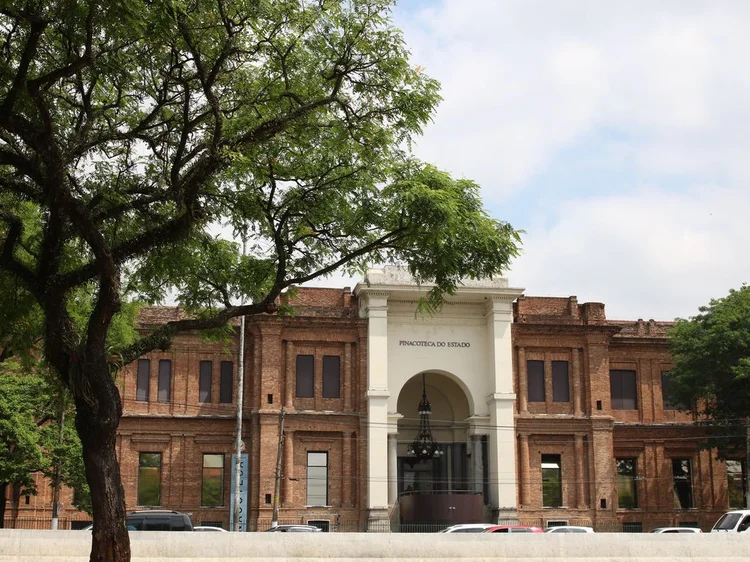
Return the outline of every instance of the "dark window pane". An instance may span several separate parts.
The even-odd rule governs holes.
[[[199,402],[211,402],[212,372],[212,361],[200,361],[199,384]]]
[[[674,508],[686,509],[694,507],[693,502],[691,463],[690,459],[672,459],[673,483],[673,490]]]
[[[637,397],[636,372],[632,370],[610,370],[610,381],[612,409],[621,409],[628,410],[637,409]]]
[[[534,360],[528,360],[527,365],[528,401],[531,402],[545,402],[544,370],[544,361]]]
[[[683,405],[671,399],[670,400],[671,388],[670,372],[661,372],[661,380],[663,404],[663,410],[673,410],[686,409]]]
[[[138,359],[136,401],[149,401],[149,386],[150,364],[150,360],[146,359]]]
[[[543,507],[558,507],[562,506],[562,489],[561,466],[561,455],[555,455],[543,454],[541,458],[543,497]]]
[[[623,533],[642,533],[642,522],[623,522]]]
[[[220,367],[221,368],[220,375],[220,403],[232,403],[233,385],[233,361],[222,361]]]
[[[160,500],[161,459],[161,453],[139,453],[139,460],[138,487],[138,506],[160,506]]]
[[[552,375],[553,397],[553,402],[570,402],[569,384],[568,361],[552,361]]]
[[[632,509],[638,507],[636,471],[636,458],[616,458],[617,476],[618,500],[619,509]]]
[[[323,398],[340,398],[340,357],[336,356],[323,356]]]
[[[323,506],[327,505],[327,493],[328,489],[327,474],[327,464],[328,454],[325,452],[308,452],[307,457],[307,488],[306,505],[313,506]]]
[[[310,398],[314,397],[314,357],[311,355],[297,355],[296,362],[296,397],[305,398]]]
[[[171,389],[171,384],[172,364],[171,360],[160,360],[159,363],[158,388],[158,402],[169,402],[171,395],[170,391]]]
[[[144,522],[143,530],[154,531],[170,531],[170,518],[169,514],[164,516],[153,516],[145,517]]]
[[[203,454],[203,461],[202,484],[201,505],[210,507],[223,506],[224,479],[224,454]]]
[[[726,462],[728,497],[728,506],[731,508],[745,508],[745,463],[740,460],[727,460]]]

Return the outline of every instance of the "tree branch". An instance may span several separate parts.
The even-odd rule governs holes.
[[[48,22],[28,13],[25,17],[30,23],[30,32],[14,78],[13,83],[0,108],[0,123],[5,124],[12,113],[16,102],[25,85],[29,68],[37,49],[40,38],[46,27]]]
[[[275,302],[281,290],[273,292],[261,303],[231,307],[224,309],[211,318],[178,320],[169,322],[159,327],[152,332],[124,350],[112,367],[118,369],[134,361],[146,353],[156,349],[167,349],[171,344],[173,337],[180,332],[203,330],[222,327],[231,319],[242,315],[272,314],[278,311],[278,306]]]

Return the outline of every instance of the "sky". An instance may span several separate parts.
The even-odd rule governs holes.
[[[505,274],[511,286],[521,287],[531,296],[577,296],[580,302],[604,302],[608,319],[671,319],[694,316],[703,305],[750,280],[750,188],[750,2],[671,0],[586,1],[566,0],[401,0],[394,11],[395,24],[402,30],[413,61],[441,82],[443,101],[416,147],[417,156],[459,177],[474,179],[480,186],[489,215],[524,230],[522,254]]]

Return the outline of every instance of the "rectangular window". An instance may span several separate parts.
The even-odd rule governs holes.
[[[671,388],[670,373],[668,372],[661,372],[661,382],[663,405],[663,410],[674,410],[685,409],[682,406],[671,400],[670,397]]]
[[[303,398],[310,398],[314,397],[314,357],[311,355],[297,355],[296,360],[296,397]]]
[[[327,469],[328,452],[307,452],[307,488],[306,505],[311,506],[324,506],[328,505],[328,492]]]
[[[636,472],[636,458],[616,458],[617,478],[618,502],[619,509],[632,509],[638,507],[637,485]]]
[[[147,402],[149,399],[150,359],[139,359],[137,369],[137,378],[136,401],[143,401]]]
[[[201,495],[201,505],[207,507],[212,507],[223,506],[224,500],[224,464],[225,456],[222,454],[203,454],[202,484]]]
[[[544,361],[534,360],[528,360],[527,365],[528,402],[545,402],[544,366]]]
[[[690,459],[682,459],[672,458],[673,485],[674,507],[677,508],[686,509],[694,507],[693,498],[692,478],[691,463]]]
[[[160,360],[159,363],[158,388],[158,402],[169,402],[171,398],[171,388],[172,368],[172,364],[171,360]]]
[[[568,361],[552,361],[552,376],[553,398],[553,402],[570,402],[569,384]]]
[[[211,394],[212,382],[212,361],[200,361],[199,376],[199,402],[210,403],[212,398]]]
[[[642,522],[623,522],[623,533],[643,533]]]
[[[323,356],[323,398],[340,398],[340,356]]]
[[[231,404],[232,402],[233,386],[233,361],[222,361],[220,367],[220,403]]]
[[[746,504],[745,501],[745,463],[740,460],[726,460],[728,498],[728,506],[731,508],[744,508]]]
[[[562,501],[561,455],[549,454],[542,454],[541,459],[543,498],[543,507],[562,507]]]
[[[137,505],[142,506],[160,506],[161,461],[161,453],[139,453],[138,492],[138,500]]]
[[[611,397],[612,409],[627,410],[632,410],[637,409],[637,396],[636,373],[634,370],[611,370],[610,375]]]

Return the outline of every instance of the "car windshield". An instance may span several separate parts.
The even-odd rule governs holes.
[[[736,513],[727,513],[722,516],[713,527],[714,530],[733,530],[742,515]]]

